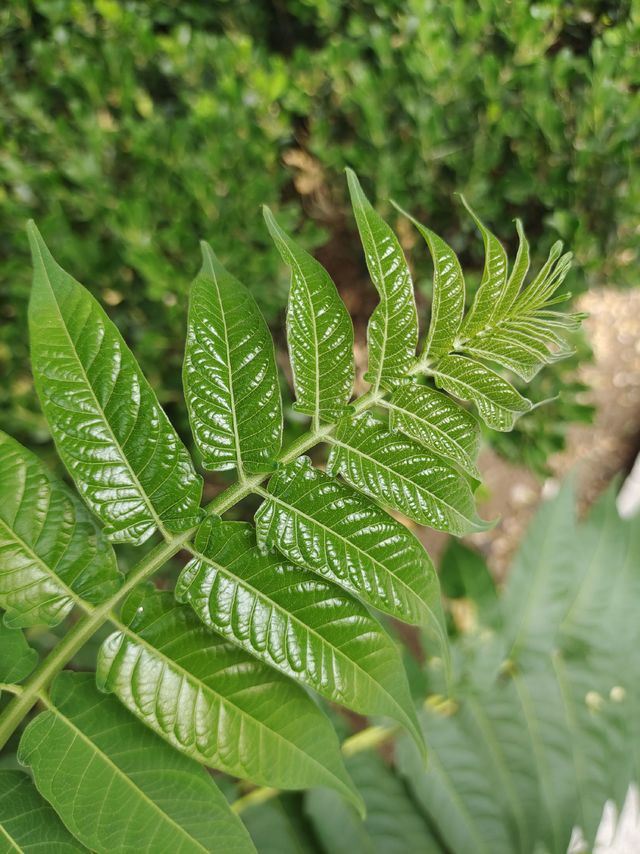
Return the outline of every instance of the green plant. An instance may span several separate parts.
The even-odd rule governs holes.
[[[619,519],[614,488],[601,497],[586,521],[576,522],[574,485],[567,483],[557,497],[541,506],[517,555],[504,591],[496,591],[480,556],[452,542],[454,554],[446,557],[442,572],[443,586],[466,614],[452,649],[455,673],[450,692],[444,693],[440,658],[433,656],[431,643],[424,644],[427,663],[413,690],[425,700],[419,716],[429,745],[429,763],[426,769],[412,744],[402,736],[395,745],[395,761],[386,761],[371,748],[386,742],[385,756],[397,732],[379,727],[369,728],[343,742],[346,766],[368,806],[366,820],[328,791],[312,791],[298,801],[259,789],[235,801],[259,851],[349,851],[355,854],[401,854],[405,852],[521,854],[532,851],[563,854],[570,850],[583,854],[595,850],[593,844],[599,824],[611,817],[606,802],[621,807],[630,784],[639,780],[638,728],[640,696],[637,650],[640,639],[640,521]],[[638,835],[629,837],[625,850],[635,850]],[[628,816],[637,835],[637,817]]]
[[[334,730],[306,689],[361,714],[393,718],[410,732],[423,753],[423,738],[398,649],[371,609],[426,629],[438,636],[444,662],[448,660],[437,576],[419,541],[381,506],[455,536],[488,527],[475,512],[479,421],[451,396],[474,404],[486,424],[505,431],[534,406],[482,360],[503,364],[527,377],[565,353],[564,335],[580,318],[549,311],[570,262],[555,245],[547,263],[527,287],[528,245],[519,225],[521,248],[510,276],[503,247],[476,217],[486,248],[485,273],[470,312],[464,316],[464,280],[456,256],[446,243],[418,223],[434,258],[434,307],[426,343],[417,359],[418,323],[410,272],[395,235],[369,204],[354,174],[348,172],[349,188],[370,274],[380,298],[368,326],[368,392],[351,402],[354,375],[352,322],[325,269],[288,237],[267,209],[266,224],[292,276],[286,330],[298,411],[311,418],[309,430],[281,449],[282,414],[273,343],[251,294],[228,273],[205,243],[202,268],[192,287],[183,375],[184,392],[195,441],[205,470],[236,469],[237,480],[201,509],[202,479],[117,329],[91,295],[55,262],[34,224],[28,226],[35,270],[29,313],[32,370],[42,407],[60,455],[83,501],[13,439],[2,433],[0,483],[0,599],[6,630],[58,624],[73,612],[81,614],[22,686],[34,656],[15,638],[17,676],[4,674],[2,689],[16,695],[0,715],[0,743],[4,745],[37,701],[46,708],[25,727],[17,757],[31,769],[37,789],[80,843],[92,850],[251,850],[248,837],[200,763],[263,786],[293,789],[328,786],[360,808],[363,802],[344,768]],[[105,623],[114,629],[100,646],[95,676],[61,671]],[[145,584],[181,550],[190,555],[173,593]],[[112,545],[140,546],[153,537],[161,540],[122,578]],[[221,516],[251,494],[261,497],[255,524],[222,520]],[[20,821],[9,792],[28,786],[13,775],[6,779],[5,814],[15,823],[17,844],[31,828]],[[45,824],[41,834],[64,834],[34,790],[27,795]],[[325,473],[303,455],[320,443],[331,448]]]

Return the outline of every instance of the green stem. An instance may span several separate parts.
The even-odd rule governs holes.
[[[117,592],[106,601],[90,609],[69,631],[29,678],[20,694],[14,697],[0,716],[0,751],[22,720],[54,677],[76,654],[100,627],[109,620],[110,614],[132,589],[155,574],[163,565],[189,542],[198,528],[194,527],[159,544],[134,566]],[[269,474],[257,474],[229,486],[205,507],[206,513],[221,515],[253,492],[267,478]],[[326,424],[306,432],[278,456],[278,462],[285,464],[329,437],[335,428],[336,424]],[[367,392],[353,403],[355,414],[380,401],[383,393]]]

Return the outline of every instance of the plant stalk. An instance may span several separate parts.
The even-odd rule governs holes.
[[[109,615],[137,585],[150,578],[191,540],[197,530],[196,526],[159,544],[135,565],[118,591],[106,601],[88,611],[69,631],[60,641],[47,658],[42,661],[24,685],[20,694],[14,697],[0,716],[0,751],[23,719],[55,676],[77,653],[99,628],[109,620]],[[205,509],[206,513],[220,515],[234,506],[260,486],[270,474],[262,473],[248,477],[229,486],[208,504]],[[336,427],[334,423],[320,426],[303,434],[277,457],[279,463],[286,464],[331,435]],[[353,403],[354,411],[358,413],[378,402],[385,393],[368,391]]]

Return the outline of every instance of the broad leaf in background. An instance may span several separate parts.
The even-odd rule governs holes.
[[[202,243],[203,265],[191,288],[183,378],[184,390],[194,437],[206,469],[215,470],[237,468],[239,475],[269,470],[281,445],[282,423],[281,399],[272,337],[258,307],[248,290],[222,266],[208,244]]]
[[[461,400],[475,403],[480,416],[488,426],[495,430],[504,432],[511,430],[519,417],[532,409],[532,403],[524,397],[508,382],[498,374],[481,363],[460,355],[449,355],[439,360],[432,373],[437,386]]]
[[[397,430],[414,439],[441,456],[455,463],[474,478],[480,480],[476,462],[480,444],[480,430],[479,423],[475,416],[449,397],[426,386],[407,384],[396,389],[390,400],[382,401],[389,414],[389,422],[392,430]]]
[[[1,769],[0,774],[0,849],[4,852],[46,852],[46,854],[70,854],[87,850],[69,833],[52,807],[42,798],[28,775],[22,771]]]
[[[176,588],[177,598],[190,604],[205,624],[266,663],[312,688],[325,697],[363,714],[385,715],[400,721],[421,742],[416,732],[416,717],[398,650],[389,636],[363,605],[336,586],[289,563],[278,555],[264,554],[257,548],[254,529],[250,524],[207,519],[199,528],[192,551],[195,557],[182,572]]]
[[[453,465],[414,441],[388,429],[367,412],[355,419],[342,419],[339,423],[335,436],[330,438],[331,448],[327,469],[331,475],[340,475],[354,487],[419,523],[457,536],[489,527],[477,516],[473,496],[467,479]]]
[[[0,619],[0,682],[9,683],[18,683],[22,681],[32,672],[38,661],[37,651],[29,646],[23,632],[19,629],[7,627],[5,623]]]
[[[328,273],[318,261],[299,247],[279,226],[269,209],[264,207],[264,217],[270,233],[283,260],[291,268],[291,285],[287,313],[287,337],[296,397],[295,409],[316,419],[333,420],[343,414],[352,394],[355,370],[353,352],[353,327],[351,319]]]
[[[346,169],[351,201],[369,272],[381,300],[370,318],[367,331],[368,366],[365,378],[370,382],[374,393],[381,387],[388,388],[406,380],[409,369],[415,360],[418,337],[418,324],[413,285],[408,265],[398,241],[393,231],[376,212],[364,194],[354,171]]]
[[[404,527],[368,498],[313,467],[308,457],[302,457],[271,476],[265,499],[255,516],[258,544],[276,548],[291,561],[330,579],[378,609],[409,623],[419,624],[429,621],[437,623],[441,608],[437,576],[428,555],[418,540]]]
[[[83,498],[105,525],[105,532],[114,542],[142,543],[158,530],[166,535],[191,529],[199,520],[202,480],[196,474],[188,454],[117,329],[93,297],[55,262],[33,222],[28,225],[34,265],[34,279],[29,308],[29,323],[34,380],[42,406],[58,450]]]
[[[3,622],[13,627],[43,624],[53,626],[61,622],[77,602],[99,603],[117,590],[121,582],[113,550],[76,494],[51,475],[39,459],[13,439],[0,431],[0,560],[2,567],[0,574],[0,606],[7,610]]]
[[[244,854],[254,851],[250,838],[205,770],[172,749],[129,714],[115,698],[102,695],[95,688],[93,675],[64,672],[58,676],[51,692],[51,705],[29,724],[21,740],[18,755],[21,762],[31,768],[37,788],[52,805],[70,831],[87,847],[102,854],[117,852],[180,852],[198,854],[215,850]]]
[[[283,788],[332,787],[359,806],[360,802],[345,771],[335,733],[326,717],[302,689],[211,632],[200,622],[190,608],[177,604],[171,594],[138,589],[128,598],[122,613],[123,627],[103,642],[98,659],[98,687],[114,692],[127,708],[176,748],[200,762],[261,785]]]

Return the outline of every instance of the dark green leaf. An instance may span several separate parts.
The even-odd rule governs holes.
[[[123,612],[124,627],[110,636],[101,647],[98,663],[98,684],[102,689],[115,692],[128,709],[175,747],[198,761],[261,785],[293,789],[319,785],[331,786],[358,805],[359,800],[344,769],[335,733],[325,716],[301,688],[205,628],[190,608],[176,604],[171,594],[138,590],[128,599]]]
[[[487,525],[477,516],[472,493],[466,478],[452,465],[414,441],[399,434],[389,432],[384,425],[367,413],[354,419],[341,419],[335,436],[330,439],[332,447],[327,468],[332,475],[340,475],[354,487],[419,523],[457,535],[485,529]]]
[[[268,470],[281,445],[282,419],[280,393],[272,338],[258,307],[248,290],[222,266],[208,244],[202,242],[203,266],[193,284],[190,298],[183,380],[192,429],[206,469],[219,470],[237,467],[239,474]]]
[[[363,606],[336,586],[287,562],[277,555],[263,555],[256,546],[254,529],[249,524],[206,519],[195,538],[194,558],[182,572],[176,590],[177,598],[189,602],[204,623],[253,655],[326,697],[363,714],[387,715],[400,721],[415,735],[415,714],[398,651],[392,640]]]
[[[45,854],[68,854],[86,850],[66,829],[53,809],[40,795],[29,777],[21,771],[7,770],[0,770],[0,850],[3,854],[41,852]]]
[[[23,632],[19,629],[7,627],[4,622],[0,619],[0,682],[9,683],[18,683],[22,681],[32,672],[38,661],[38,653],[29,646]]]
[[[330,277],[322,265],[297,245],[280,227],[269,210],[264,207],[264,216],[271,235],[284,261],[291,268],[291,286],[287,314],[287,336],[296,396],[296,409],[315,418],[331,421],[343,414],[351,397],[355,372],[353,354],[353,328],[351,319]]]
[[[367,333],[368,357],[368,369],[365,377],[371,384],[374,391],[381,387],[387,388],[404,379],[415,360],[418,337],[418,323],[412,279],[405,257],[393,231],[376,212],[364,194],[354,171],[347,169],[348,184],[354,213],[371,279],[381,299],[369,321]]]
[[[429,620],[437,622],[436,614],[440,609],[439,587],[434,568],[423,546],[406,528],[365,497],[313,467],[308,457],[302,457],[272,475],[264,501],[256,515],[258,545],[276,548],[290,560],[335,582],[373,606],[406,622],[419,624]]]
[[[10,437],[0,431],[0,606],[6,609],[5,623],[13,627],[43,624],[52,626],[60,622],[80,600],[98,604],[117,590],[121,582],[112,548],[78,497],[61,482],[51,476],[43,464],[32,454]]]
[[[115,698],[102,695],[96,690],[92,674],[63,672],[56,680],[51,695],[51,706],[28,725],[20,742],[19,760],[31,767],[37,788],[53,806],[71,832],[87,847],[102,854],[117,852],[160,854],[220,851],[246,854],[255,850],[248,835],[205,770],[167,745],[126,711]]]
[[[33,223],[28,225],[34,265],[34,278],[29,311],[32,365],[36,387],[58,450],[85,501],[105,525],[105,531],[112,541],[140,544],[158,530],[165,535],[188,530],[199,521],[202,484],[185,449],[117,329],[88,291],[57,265]]]

